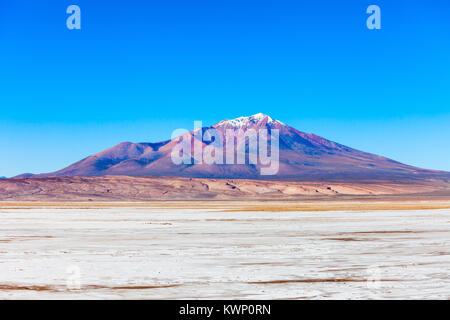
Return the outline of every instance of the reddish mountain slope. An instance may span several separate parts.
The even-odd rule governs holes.
[[[389,180],[398,179],[450,179],[450,173],[422,169],[407,165],[379,156],[359,151],[325,139],[315,135],[301,132],[279,121],[262,114],[258,114],[250,117],[243,117],[232,120],[224,120],[211,127],[216,129],[223,136],[228,129],[238,135],[251,129],[279,130],[279,170],[277,175],[271,176],[261,176],[260,171],[263,166],[259,164],[229,164],[225,165],[198,163],[178,165],[174,164],[171,158],[172,149],[179,143],[179,139],[157,143],[135,143],[125,142],[106,150],[88,157],[61,170],[52,173],[37,175],[33,177],[70,176],[93,176],[116,175],[147,176],[166,176],[208,178],[280,179],[350,180],[373,179]],[[196,139],[195,131],[183,135],[192,139]],[[226,152],[227,147],[225,143],[221,151]],[[204,149],[209,143],[201,142]]]

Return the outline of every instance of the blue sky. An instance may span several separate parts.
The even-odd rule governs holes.
[[[192,128],[193,120],[202,120],[206,126],[225,119],[263,112],[302,131],[312,132],[343,144],[417,166],[450,171],[450,4],[447,0],[393,1],[254,0],[126,1],[75,0],[67,1],[0,0],[0,11],[0,176],[12,176],[25,172],[41,173],[57,170],[89,155],[124,141],[147,142],[167,140],[175,128]],[[367,30],[365,9],[372,4],[381,6],[382,30]],[[82,30],[66,29],[66,8],[71,4],[80,5],[82,17]]]

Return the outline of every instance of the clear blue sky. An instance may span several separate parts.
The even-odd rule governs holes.
[[[207,126],[224,119],[263,112],[302,131],[314,133],[355,148],[389,157],[410,164],[428,168],[450,170],[450,4],[448,0],[392,1],[254,0],[124,1],[74,0],[68,1],[0,0],[0,176],[12,176],[25,172],[41,173],[59,169],[89,155],[124,141],[149,142],[168,139],[175,128],[191,128],[194,120],[202,120]],[[71,4],[80,5],[82,13],[82,29],[70,31],[66,27],[66,7]],[[380,5],[382,14],[382,30],[366,29],[366,8],[371,4]]]

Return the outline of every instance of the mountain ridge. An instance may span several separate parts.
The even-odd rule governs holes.
[[[198,141],[198,131],[194,130],[174,139],[153,143],[144,142],[140,143],[122,142],[110,148],[87,157],[65,168],[54,172],[34,175],[26,174],[17,177],[101,176],[112,175],[143,176],[168,176],[172,177],[242,179],[332,179],[339,178],[343,180],[350,179],[414,179],[418,178],[443,179],[450,178],[450,173],[419,168],[401,163],[384,157],[354,149],[311,133],[302,132],[262,113],[251,116],[219,121],[213,126],[200,128],[204,130],[215,129],[224,137],[228,130],[237,137],[250,130],[266,129],[270,132],[275,129],[279,131],[279,169],[277,174],[273,176],[261,176],[260,171],[262,164],[212,164],[198,163],[175,165],[171,158],[171,152],[182,138],[190,139],[201,143],[203,149],[209,145],[203,141]],[[212,147],[222,152],[226,151],[228,145],[224,144],[222,148]],[[251,152],[246,149],[245,158],[249,157]]]

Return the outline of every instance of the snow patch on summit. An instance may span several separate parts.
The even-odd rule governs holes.
[[[251,116],[245,117],[244,116],[240,117],[230,120],[225,120],[221,121],[214,126],[231,126],[235,128],[241,128],[246,127],[250,124],[254,124],[258,123],[267,119],[267,124],[271,124],[276,123],[283,125],[286,125],[279,120],[275,120],[269,116],[262,113],[258,113],[256,114]]]

